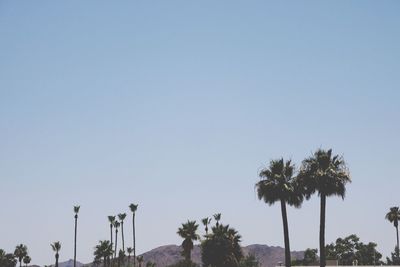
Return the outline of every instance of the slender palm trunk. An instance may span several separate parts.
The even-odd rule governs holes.
[[[59,255],[57,252],[55,256],[56,260],[55,267],[58,267],[58,263]]]
[[[75,230],[74,245],[74,267],[76,267],[76,255],[77,239],[77,222],[78,216],[76,213],[75,218]]]
[[[114,258],[118,257],[117,256],[117,241],[118,231],[116,227],[115,229],[115,245]]]
[[[136,238],[135,231],[135,213],[133,213],[133,220],[132,218],[133,222],[133,255],[134,263],[134,267],[136,267],[136,240],[135,236]]]
[[[124,234],[123,225],[123,221],[121,221],[121,225],[122,239],[122,247],[123,251],[125,251],[124,244]]]
[[[326,195],[322,193],[321,192],[320,199],[321,197],[320,222],[320,267],[324,267],[326,266],[326,262],[325,243],[325,223],[326,203]]]
[[[286,267],[290,267],[291,265],[291,259],[290,248],[289,237],[288,222],[287,217],[286,204],[284,200],[281,200],[281,209],[283,225],[284,236],[285,254],[285,265]]]
[[[22,261],[20,259],[19,261],[19,266],[21,267],[22,265]]]
[[[103,261],[103,267],[106,267],[107,257],[106,256],[102,257],[104,258]]]
[[[396,226],[396,230],[397,244],[396,255],[398,259],[399,257],[399,236],[398,227],[398,223]]]
[[[111,222],[110,224],[110,235],[111,249],[113,246],[113,226]],[[111,257],[113,256],[112,254]]]

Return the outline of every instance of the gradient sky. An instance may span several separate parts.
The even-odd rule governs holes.
[[[93,248],[99,240],[109,238],[107,216],[127,211],[131,202],[140,204],[137,214],[137,249],[140,253],[161,245],[181,242],[175,231],[186,219],[198,219],[221,211],[223,223],[229,223],[242,234],[244,245],[255,243],[284,246],[279,205],[269,207],[257,199],[254,188],[258,171],[272,159],[280,157],[293,159],[297,165],[317,148],[332,148],[347,161],[353,179],[345,200],[330,197],[327,204],[327,243],[354,232],[365,242],[374,241],[386,256],[395,246],[395,228],[383,219],[390,206],[399,205],[400,119],[400,1],[388,1],[176,1],[10,1],[0,0],[0,247],[10,252],[20,242],[27,245],[34,264],[51,264],[54,258],[49,243],[58,240],[63,244],[59,260],[73,259],[73,204],[80,204],[78,247],[78,261],[92,261]],[[298,209],[288,209],[292,250],[318,247],[319,200],[315,197]],[[130,224],[126,223],[126,244],[132,245]]]

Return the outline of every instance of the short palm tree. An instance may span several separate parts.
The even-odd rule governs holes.
[[[118,265],[116,266],[120,267],[121,265],[122,262],[123,264],[125,257],[125,252],[121,249],[120,248],[118,255],[118,259],[117,263]]]
[[[206,236],[208,236],[208,225],[210,224],[211,220],[212,219],[207,217],[202,219],[202,223],[205,227]]]
[[[320,198],[320,231],[319,235],[320,259],[320,267],[326,267],[325,239],[325,227],[326,205],[326,198],[334,195],[342,197],[344,200],[346,189],[346,184],[351,182],[350,175],[343,157],[336,155],[332,155],[332,149],[326,150],[319,149],[310,157],[303,161],[298,177],[298,180],[304,190],[304,195],[308,200],[316,191]]]
[[[133,248],[132,247],[128,247],[127,249],[128,257],[128,267],[130,263],[130,261],[131,255],[133,251]]]
[[[22,266],[22,261],[24,257],[28,255],[27,248],[25,245],[21,244],[17,246],[16,247],[14,253],[15,257],[18,259],[20,267]]]
[[[138,256],[137,258],[139,265],[139,267],[141,267],[144,260],[143,256]]]
[[[105,241],[100,241],[98,245],[95,248],[94,254],[95,258],[95,260],[98,260],[103,259],[103,266],[106,267],[107,263],[107,261],[109,261],[111,256],[113,255],[113,251],[111,242],[108,240],[103,240]]]
[[[74,267],[76,267],[76,255],[77,239],[77,223],[78,215],[80,207],[81,206],[74,206],[74,210],[75,216],[74,215],[75,221],[75,227],[74,244]]]
[[[241,237],[235,229],[229,227],[229,225],[225,226],[221,224],[219,226],[215,226],[211,228],[211,232],[206,240],[203,241],[201,245],[201,255],[203,266],[234,267],[239,267],[239,262],[243,257],[243,253],[240,245]]]
[[[182,227],[178,228],[178,230],[177,234],[183,238],[182,246],[183,250],[182,254],[187,262],[191,262],[191,252],[194,246],[193,241],[195,241],[199,239],[199,237],[196,232],[198,228],[199,224],[196,224],[196,221],[189,221],[188,219],[187,223],[182,223]]]
[[[132,218],[133,236],[133,245],[134,267],[136,267],[136,243],[135,226],[135,216],[138,206],[137,204],[130,204],[129,207],[132,213]]]
[[[112,247],[113,245],[113,228],[116,218],[116,216],[108,216],[108,220],[110,224],[110,241]]]
[[[218,214],[214,214],[213,216],[216,221],[216,226],[218,227],[219,226],[219,222],[221,218],[221,213],[216,213]]]
[[[27,266],[31,261],[31,257],[27,255],[25,257],[24,255],[23,261],[25,265],[25,267],[27,267]]]
[[[122,214],[118,214],[118,217],[120,221],[121,226],[122,240],[122,250],[125,251],[124,240],[124,230],[123,226],[124,220],[126,217],[126,213],[120,213]]]
[[[400,218],[400,212],[399,207],[391,207],[389,212],[387,213],[385,217],[389,222],[393,223],[393,224],[396,229],[397,247],[398,249],[399,247],[399,238],[398,225]],[[398,255],[399,250],[397,249],[396,251]],[[396,256],[399,257],[399,255]]]
[[[261,179],[256,185],[259,200],[263,199],[265,203],[272,205],[278,201],[281,205],[281,211],[283,226],[285,253],[285,266],[290,267],[291,263],[288,223],[286,205],[298,207],[300,206],[303,200],[302,192],[301,194],[294,179],[295,167],[290,160],[286,161],[281,159],[270,161],[269,167],[262,170],[259,175]]]
[[[114,222],[115,234],[115,247],[114,254],[115,252],[114,256],[116,259],[117,255],[117,248],[118,232],[118,228],[120,227],[120,223],[117,221]]]
[[[55,253],[55,257],[56,261],[55,263],[55,267],[58,267],[59,256],[59,252],[61,248],[61,243],[58,241],[55,242],[50,245]]]

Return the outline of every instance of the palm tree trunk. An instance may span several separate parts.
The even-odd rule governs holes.
[[[106,258],[104,255],[103,266],[104,267],[106,267],[107,256]]]
[[[396,253],[397,251],[396,255],[397,253],[397,258],[399,258],[399,239],[398,224],[396,227],[397,241],[397,248]]]
[[[118,231],[116,227],[115,236],[115,245],[114,258],[118,257],[117,256],[117,235]]]
[[[56,260],[55,267],[58,267],[58,261],[59,257],[58,252],[55,257],[56,257]]]
[[[20,267],[22,266],[22,261],[20,259],[19,262]]]
[[[320,222],[320,267],[324,267],[326,266],[326,262],[325,243],[325,223],[326,203],[326,195],[322,193],[321,194],[320,199],[321,197]]]
[[[75,216],[75,231],[74,246],[74,267],[76,267],[76,254],[77,238],[77,220],[78,216],[76,214]]]
[[[135,213],[133,213],[133,255],[134,263],[134,267],[136,267],[136,244],[135,240],[136,242],[135,237]]]
[[[122,248],[125,253],[124,244],[124,234],[123,225],[123,221],[121,221],[121,225],[122,237]]]
[[[281,200],[281,209],[283,225],[284,236],[285,254],[285,265],[286,267],[290,267],[291,265],[290,245],[289,241],[289,237],[288,222],[287,217],[286,204],[284,200]]]
[[[110,235],[111,245],[111,249],[113,246],[113,226],[110,222]],[[111,255],[111,259],[112,257],[114,255]]]

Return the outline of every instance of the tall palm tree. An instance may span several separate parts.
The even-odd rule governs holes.
[[[31,261],[31,257],[27,255],[25,257],[24,255],[23,261],[25,265],[25,267],[27,267],[27,266]]]
[[[136,267],[136,243],[135,226],[135,214],[137,210],[138,206],[137,204],[130,204],[129,207],[131,211],[133,216],[132,217],[133,235],[133,245],[134,267]]]
[[[183,250],[182,254],[185,258],[185,261],[190,262],[191,260],[191,252],[194,246],[192,241],[195,241],[199,239],[199,237],[196,232],[198,228],[199,224],[196,224],[196,221],[189,221],[188,219],[187,223],[182,223],[182,227],[178,228],[177,234],[183,238],[182,246]]]
[[[56,261],[55,263],[55,267],[58,267],[59,256],[59,252],[61,248],[61,243],[58,241],[55,242],[50,245],[55,253],[55,257]]]
[[[110,258],[113,254],[113,251],[111,242],[109,240],[105,240],[103,241],[99,241],[99,243],[100,244],[96,245],[94,253],[95,259],[95,260],[99,260],[103,258],[103,266],[106,267],[107,263],[108,260],[108,263]]]
[[[269,161],[271,162],[268,168],[262,169],[259,175],[261,179],[256,185],[258,198],[269,205],[273,205],[275,202],[279,202],[281,206],[281,213],[283,225],[285,252],[285,266],[290,267],[291,263],[288,223],[286,205],[298,207],[300,206],[303,200],[302,194],[298,189],[294,177],[295,167],[289,159],[286,163],[283,159]]]
[[[397,247],[398,248],[399,248],[399,238],[398,225],[400,218],[400,212],[399,207],[391,207],[389,212],[387,213],[385,217],[389,222],[393,223],[393,224],[396,229]],[[397,249],[396,252],[398,258],[399,256],[399,250]]]
[[[110,241],[112,248],[113,246],[113,228],[116,218],[116,216],[108,216],[108,220],[110,224]]]
[[[16,247],[14,253],[15,257],[18,259],[20,267],[22,266],[22,261],[24,257],[28,255],[27,248],[25,245],[21,244],[17,246]]]
[[[142,264],[144,259],[143,260],[143,256],[138,256],[137,258],[139,265],[139,267],[141,267]]]
[[[74,215],[75,221],[75,227],[74,244],[74,267],[76,267],[76,255],[77,239],[77,223],[78,215],[80,207],[81,206],[74,206],[74,210],[75,216]]]
[[[120,227],[120,223],[117,221],[114,222],[115,234],[115,247],[114,254],[115,252],[114,256],[116,259],[117,255],[117,248],[118,232],[118,228]]]
[[[131,255],[133,251],[133,248],[132,247],[128,247],[127,249],[128,257],[128,267],[130,263],[130,261]]]
[[[216,213],[218,214],[214,214],[213,216],[216,221],[216,226],[218,227],[219,226],[219,222],[221,218],[221,213]]]
[[[120,213],[122,214],[118,214],[118,217],[120,221],[121,226],[122,240],[122,250],[125,251],[124,240],[124,230],[123,226],[124,220],[126,217],[126,213]]]
[[[342,197],[344,200],[346,189],[346,184],[351,182],[350,175],[343,157],[336,155],[332,155],[332,149],[326,150],[319,149],[310,157],[304,160],[303,161],[298,178],[299,182],[304,190],[304,195],[308,200],[316,191],[320,198],[320,231],[319,235],[320,257],[320,267],[326,267],[325,239],[325,227],[326,205],[326,198],[334,195]]]
[[[208,225],[210,224],[211,220],[212,219],[207,217],[202,219],[202,223],[205,227],[206,236],[208,236]]]

